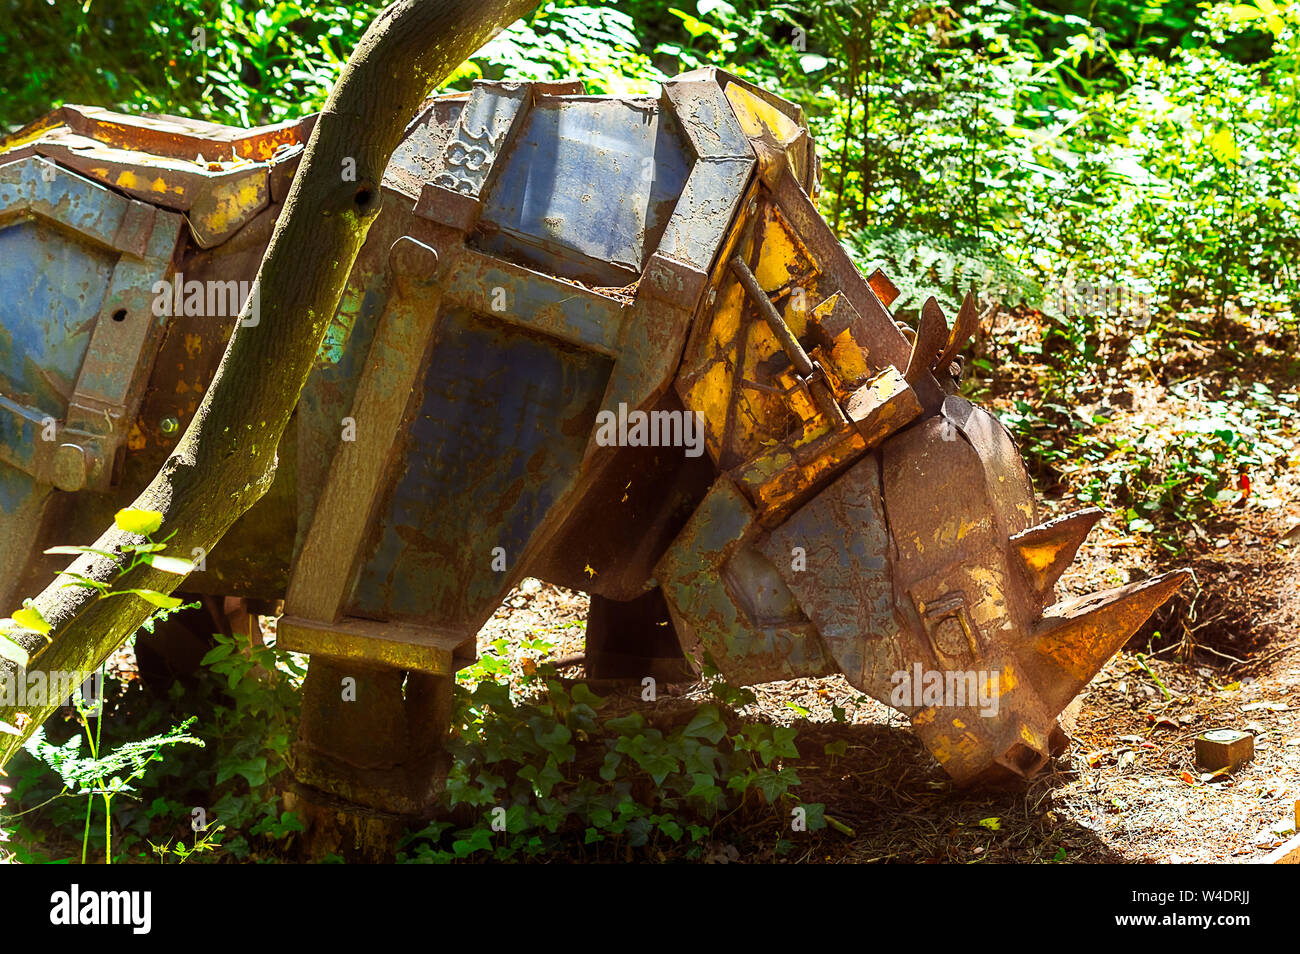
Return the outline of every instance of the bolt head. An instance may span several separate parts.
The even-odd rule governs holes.
[[[174,435],[180,430],[180,424],[178,419],[174,416],[166,416],[159,421],[159,431],[165,435]]]

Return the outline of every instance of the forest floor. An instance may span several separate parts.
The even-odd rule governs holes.
[[[1071,746],[1022,789],[999,792],[959,791],[916,739],[901,714],[855,691],[841,676],[754,685],[755,703],[735,712],[740,719],[798,726],[800,799],[819,802],[854,834],[831,832],[788,861],[903,862],[1242,862],[1262,857],[1293,835],[1300,796],[1300,570],[1289,542],[1300,535],[1300,462],[1293,457],[1270,472],[1255,474],[1249,491],[1173,536],[1176,553],[1111,517],[1097,525],[1057,589],[1061,598],[1123,584],[1179,567],[1194,569],[1198,584],[1173,599],[1103,669],[1062,717]],[[519,644],[539,637],[554,644],[551,659],[581,653],[585,596],[529,580],[512,594],[480,636],[481,648],[505,638],[512,656],[528,655]],[[1137,377],[1109,426],[1120,431],[1179,430],[1181,418],[1196,411],[1169,390],[1168,373]],[[1196,766],[1194,736],[1216,727],[1253,733],[1255,758],[1233,773],[1211,774]],[[639,709],[649,720],[671,720],[710,697],[706,684],[662,686],[656,703],[641,702],[640,686],[602,687],[616,708]],[[768,840],[738,837],[721,857],[737,861],[774,860]],[[1294,378],[1278,375],[1276,361],[1263,368],[1253,357],[1234,376],[1294,390]],[[1225,369],[1206,365],[1176,368],[1179,383],[1198,378],[1221,385]],[[1048,516],[1080,506],[1047,496],[1041,501]],[[988,400],[996,409],[1024,391],[1014,386]],[[826,756],[824,746],[837,740],[848,744],[843,756]],[[1248,342],[1247,355],[1268,357],[1267,342]],[[563,673],[577,680],[585,676],[579,663]],[[834,721],[836,705],[847,712],[847,722]]]

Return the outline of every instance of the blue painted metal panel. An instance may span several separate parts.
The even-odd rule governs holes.
[[[46,223],[24,219],[0,231],[0,329],[0,392],[21,404],[61,419],[64,415],[117,259],[116,254],[80,241]]]
[[[380,618],[421,617],[456,623],[480,623],[490,614],[517,573],[525,548],[547,512],[573,485],[610,371],[609,358],[557,345],[554,340],[522,333],[502,323],[455,308],[442,316],[438,345],[426,377],[422,404],[406,436],[405,466],[378,522],[382,529],[360,576],[350,614]],[[506,571],[493,572],[493,550],[503,548]]]
[[[606,287],[620,287],[635,281],[669,220],[693,161],[676,122],[661,112],[656,101],[559,97],[538,99],[510,148],[497,161],[499,169],[485,199],[482,221],[490,226],[477,242],[482,249],[556,275]]]

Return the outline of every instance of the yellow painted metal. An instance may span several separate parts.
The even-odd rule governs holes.
[[[9,147],[26,144],[37,154],[86,177],[112,187],[136,199],[184,214],[200,247],[212,248],[224,241],[270,203],[270,155],[261,158],[274,145],[292,144],[293,136],[302,137],[297,127],[272,127],[268,138],[223,142],[215,140],[196,142],[192,156],[177,156],[178,148],[157,156],[128,146],[134,127],[104,118],[96,110],[68,107],[55,112],[3,141]],[[77,127],[63,123],[71,109]],[[148,117],[131,118],[131,123],[145,123]],[[205,156],[198,150],[205,148],[212,154]],[[258,157],[250,160],[244,151]],[[169,125],[160,121],[160,129]]]
[[[809,159],[808,135],[802,127],[778,108],[737,83],[727,83],[725,94],[745,136],[755,143],[760,162],[765,168],[782,155],[789,162],[797,182],[807,182],[807,167]]]
[[[847,326],[833,336],[821,327],[845,304],[837,292],[823,299],[820,271],[814,259],[764,187],[760,187],[745,241],[736,250],[750,264],[759,288],[767,294],[796,340],[823,341],[807,351],[846,417],[828,421],[767,321],[760,319],[736,276],[724,275],[702,340],[693,342],[684,365],[682,398],[688,409],[700,413],[705,425],[706,448],[721,468],[730,471],[765,526],[775,526],[844,468],[922,411],[915,395],[894,366],[876,367]],[[755,115],[775,121],[768,105],[758,100]]]

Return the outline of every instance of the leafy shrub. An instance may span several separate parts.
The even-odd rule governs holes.
[[[726,818],[746,806],[769,812],[781,847],[792,809],[800,808],[808,832],[825,827],[822,804],[801,805],[793,795],[800,781],[791,761],[800,757],[794,743],[796,729],[760,724],[731,729],[716,705],[706,703],[688,721],[667,730],[651,726],[640,712],[602,719],[606,702],[580,683],[567,689],[545,665],[523,684],[531,690],[529,698],[513,697],[510,687],[494,680],[504,661],[491,651],[467,674],[477,685],[457,687],[457,706],[449,748],[454,759],[444,798],[454,821],[438,821],[407,838],[400,860],[437,864],[479,855],[500,860],[534,858],[578,845],[588,857],[665,857],[699,858]]]

